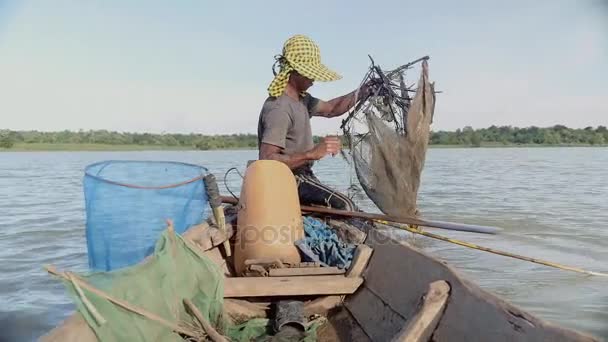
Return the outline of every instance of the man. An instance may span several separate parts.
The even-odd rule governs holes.
[[[326,137],[314,146],[310,122],[312,116],[330,118],[342,115],[357,103],[358,99],[365,98],[369,90],[367,86],[326,102],[312,96],[306,91],[312,86],[314,81],[333,81],[342,78],[321,63],[319,47],[309,38],[302,35],[295,35],[285,42],[282,55],[276,57],[281,69],[268,88],[269,96],[264,103],[259,117],[258,134],[259,159],[277,160],[285,163],[292,171],[296,178],[301,203],[322,205],[345,210],[356,210],[355,205],[348,197],[319,182],[312,170],[313,163],[329,154],[333,156],[339,153],[341,144],[338,137]]]

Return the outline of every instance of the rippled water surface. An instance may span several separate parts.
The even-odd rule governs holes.
[[[608,148],[499,148],[493,149],[433,149],[429,151],[423,176],[419,204],[424,217],[429,219],[498,226],[505,229],[500,235],[479,235],[434,229],[430,231],[494,248],[601,272],[608,272]],[[221,180],[226,171],[233,166],[243,170],[248,160],[256,158],[256,151],[199,151],[193,152],[50,152],[0,153],[0,340],[34,340],[68,316],[74,308],[61,284],[43,272],[43,265],[51,264],[78,272],[87,270],[84,222],[85,218],[82,182],[84,166],[107,159],[174,160],[199,164],[207,167]],[[545,319],[608,339],[608,278],[591,277],[494,255],[418,236],[414,242],[417,246],[449,263],[484,288]],[[354,176],[340,158],[326,158],[314,167],[320,179],[345,192]],[[228,176],[230,188],[238,193],[240,178],[235,173]],[[360,196],[357,200],[368,210],[373,210],[371,203]]]

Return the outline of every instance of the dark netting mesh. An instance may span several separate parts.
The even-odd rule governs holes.
[[[367,195],[383,213],[394,217],[415,216],[417,212],[417,197],[422,170],[424,166],[435,103],[434,83],[429,81],[427,56],[391,71],[384,71],[373,63],[362,82],[373,84],[373,94],[365,100],[360,101],[342,124],[342,129],[349,146],[352,159],[358,180]],[[417,64],[421,66],[420,75],[417,85],[407,86],[405,73]]]

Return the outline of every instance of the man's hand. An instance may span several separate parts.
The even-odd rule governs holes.
[[[336,136],[327,136],[311,150],[308,152],[310,159],[317,160],[321,159],[330,153],[333,157],[339,152],[341,148],[341,144],[340,139]]]
[[[301,153],[297,153],[289,155],[283,153],[283,149],[281,147],[270,144],[264,143],[261,144],[259,152],[259,159],[264,160],[275,160],[283,162],[292,170],[300,167],[312,161],[321,159],[330,153],[333,156],[340,152],[341,146],[341,140],[336,136],[327,136],[311,150]]]
[[[373,93],[374,87],[373,89],[374,84],[374,80],[369,80],[369,81],[360,86],[360,87],[357,94],[359,99],[364,99],[367,97],[372,95]]]

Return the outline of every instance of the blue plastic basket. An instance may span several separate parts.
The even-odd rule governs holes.
[[[208,170],[201,166],[177,162],[157,161],[119,161],[104,161],[86,166],[84,181],[84,188],[86,208],[86,232],[89,266],[92,270],[108,271],[136,264],[152,253],[155,244],[162,231],[167,228],[167,220],[173,221],[175,231],[181,234],[189,227],[200,223],[208,217],[208,199],[203,178]]]

